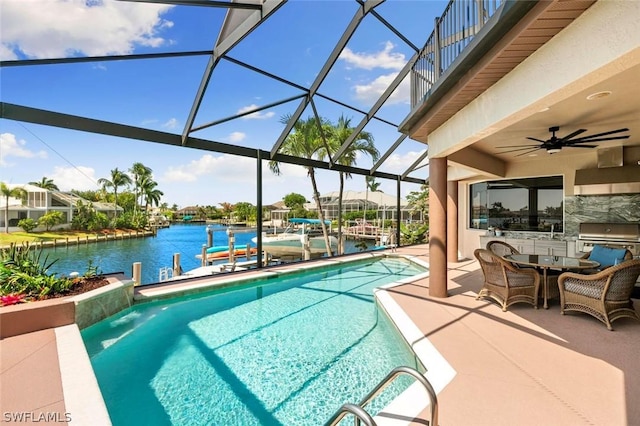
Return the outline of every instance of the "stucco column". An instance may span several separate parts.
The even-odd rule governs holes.
[[[458,262],[458,185],[458,181],[447,181],[447,207],[446,211],[447,217],[447,258],[448,262]]]
[[[429,262],[430,267],[429,290],[429,295],[435,297],[447,297],[447,223],[447,158],[430,158],[429,163]]]

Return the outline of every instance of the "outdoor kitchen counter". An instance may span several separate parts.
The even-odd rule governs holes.
[[[528,237],[499,236],[494,236],[482,235],[480,238],[480,244],[482,248],[486,247],[487,242],[497,240],[502,241],[512,246],[521,253],[526,254],[548,255],[557,256],[570,256],[572,257],[576,255],[575,244],[575,240],[564,240],[552,239],[541,237]]]

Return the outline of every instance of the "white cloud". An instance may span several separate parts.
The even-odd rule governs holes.
[[[2,133],[0,136],[0,165],[4,166],[8,166],[12,165],[7,160],[8,157],[31,158],[47,158],[47,152],[42,150],[37,152],[27,149],[25,140],[17,140],[14,134],[8,133]]]
[[[206,177],[210,184],[229,183],[238,183],[237,191],[242,192],[242,185],[249,183],[254,186],[255,182],[256,159],[226,154],[219,155],[205,154],[198,159],[182,165],[171,166],[158,181],[171,182],[194,182],[202,177]],[[277,176],[270,172],[265,164],[263,168],[264,172],[263,177],[265,185],[274,179],[283,184],[288,179],[299,177],[306,177],[306,171],[302,167],[280,163],[281,176]]]
[[[228,142],[233,143],[240,142],[246,138],[246,134],[242,132],[232,132],[226,139]]]
[[[426,150],[417,151],[410,151],[401,155],[393,154],[385,161],[384,166],[384,171],[388,173],[401,174],[405,172]],[[423,162],[427,162],[426,158]]]
[[[380,76],[369,83],[365,84],[358,84],[351,88],[355,91],[355,98],[363,102],[372,104],[376,102],[393,81],[396,77],[398,73],[389,74]],[[410,84],[408,75],[398,86],[394,92],[389,97],[386,102],[387,105],[401,103],[409,103],[410,97]]]
[[[391,52],[395,46],[389,41],[387,41],[384,46],[383,50],[372,53],[368,53],[354,52],[346,46],[338,57],[348,63],[348,64],[358,68],[369,70],[376,68],[390,69],[399,70],[403,68],[407,61],[404,54]]]
[[[62,167],[58,166],[54,168],[53,173],[47,177],[53,180],[61,191],[69,191],[73,189],[82,191],[87,190],[96,190],[99,188],[95,174],[95,170],[93,168],[84,166],[72,167]]]
[[[172,118],[170,119],[162,125],[163,128],[170,129],[174,129],[178,127],[178,121],[176,118]]]
[[[142,4],[133,2],[70,0],[3,0],[0,20],[2,47],[0,51],[3,60],[16,59],[17,50],[30,58],[42,58],[63,57],[80,53],[91,56],[115,54],[130,54],[135,50],[135,46],[157,47],[169,43],[159,35],[163,29],[172,27],[174,23],[162,19],[161,15],[173,6],[157,4]]]
[[[244,119],[267,119],[272,117],[276,114],[273,112],[265,112],[259,111],[261,112],[257,112],[241,117]],[[247,112],[257,109],[260,106],[252,104],[241,108],[237,112],[237,114],[241,114]]]

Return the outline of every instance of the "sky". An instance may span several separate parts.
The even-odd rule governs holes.
[[[14,185],[49,178],[62,190],[97,190],[99,178],[110,178],[111,169],[126,171],[137,161],[151,168],[164,202],[171,206],[215,205],[245,201],[256,205],[256,160],[236,156],[0,119],[0,180]],[[226,13],[225,8],[182,6],[106,0],[2,0],[0,15],[0,60],[13,60],[212,50]],[[182,135],[209,57],[203,56],[12,67],[0,68],[0,99],[5,102]],[[359,5],[353,0],[290,0],[230,51],[228,56],[290,81],[292,86],[255,72],[223,58],[215,68],[194,124],[204,125],[302,94],[296,86],[310,87]],[[317,92],[366,112],[414,53],[412,47],[372,16],[366,16]],[[300,103],[298,99],[191,133],[193,137],[270,151],[284,128],[283,117],[294,112]],[[433,29],[433,20],[445,10],[446,1],[412,0],[387,0],[374,10],[395,27],[416,47],[421,48]],[[400,137],[396,127],[409,113],[409,82],[407,78],[377,114],[387,122],[373,120],[364,130],[372,134],[381,155]],[[311,200],[312,192],[306,170],[298,166],[282,164],[279,176],[263,165],[263,204],[272,204],[293,191]],[[406,139],[379,170],[400,175],[426,150],[425,144]],[[355,128],[362,118],[361,113],[316,95],[314,101],[319,115],[335,123],[344,114]],[[319,191],[323,193],[338,190],[338,173],[318,170]],[[354,176],[346,182],[346,190],[365,191],[365,177]],[[382,192],[396,194],[396,182],[378,178]],[[370,157],[360,156],[355,166],[368,169],[374,164]],[[417,184],[402,183],[401,196],[420,189]],[[412,177],[427,178],[427,166],[410,173]],[[309,106],[301,118],[313,115]]]

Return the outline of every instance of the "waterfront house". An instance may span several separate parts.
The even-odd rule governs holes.
[[[579,225],[592,222],[635,223],[640,222],[640,35],[636,29],[640,1],[569,1],[503,2],[492,16],[484,15],[477,28],[456,24],[455,16],[462,16],[453,1],[412,68],[412,111],[400,126],[401,131],[429,146],[431,273],[442,286],[430,289],[433,295],[446,296],[446,259],[473,258],[473,251],[481,245],[489,227],[500,226],[507,230],[506,238],[525,239],[528,248],[533,249],[535,241],[551,239],[568,254],[579,251]]]
[[[68,228],[71,224],[78,201],[80,201],[84,204],[91,204],[96,211],[106,214],[111,219],[114,215],[114,203],[92,202],[70,192],[48,190],[29,184],[6,184],[11,189],[19,187],[24,189],[26,193],[24,201],[18,198],[9,197],[8,202],[8,212],[9,232],[21,230],[18,226],[19,221],[23,219],[30,218],[37,222],[44,215],[53,211],[58,211],[62,213],[64,218],[64,222],[56,227],[61,228]],[[3,197],[0,201],[0,210],[4,211],[8,201]],[[4,212],[0,217],[0,228],[4,229],[5,223]],[[118,212],[123,212],[123,207],[117,206]]]

